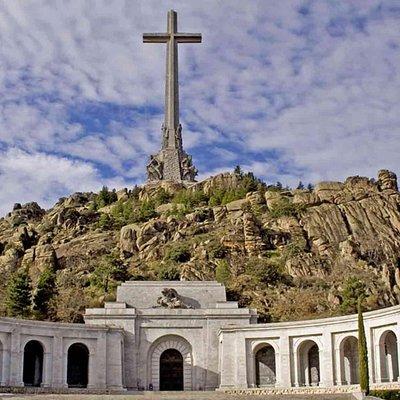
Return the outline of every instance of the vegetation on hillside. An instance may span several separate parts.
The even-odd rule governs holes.
[[[59,201],[51,210],[45,211],[36,205],[19,206],[5,218],[0,220],[0,270],[4,279],[0,282],[0,315],[61,321],[81,322],[85,308],[102,306],[103,302],[114,300],[117,285],[126,280],[217,280],[226,286],[229,300],[239,301],[240,306],[257,308],[261,321],[277,321],[338,315],[357,312],[357,298],[364,296],[366,310],[397,303],[396,269],[400,251],[394,241],[389,245],[378,240],[380,229],[376,226],[372,235],[358,236],[363,221],[357,221],[356,207],[365,207],[375,190],[381,202],[384,197],[376,183],[364,180],[354,191],[351,185],[360,184],[360,179],[337,191],[333,198],[321,198],[314,187],[300,182],[294,191],[279,182],[269,185],[237,166],[232,173],[220,175],[194,185],[152,184],[121,192],[103,187],[99,193],[78,193]],[[397,234],[390,224],[382,227],[382,231],[389,239]],[[396,206],[388,201],[380,208],[393,207],[387,215],[396,215]],[[347,212],[348,203],[354,208]],[[321,194],[334,192],[332,188]],[[378,223],[387,223],[387,218]],[[351,219],[345,216],[351,212]]]

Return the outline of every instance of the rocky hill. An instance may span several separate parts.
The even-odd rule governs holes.
[[[285,190],[279,185],[267,186],[249,174],[239,172],[222,174],[191,185],[164,182],[116,192],[104,189],[99,193],[76,193],[60,200],[47,212],[35,203],[17,204],[8,215],[0,220],[0,271],[3,278],[0,285],[0,313],[10,315],[9,304],[17,275],[23,272],[29,274],[33,306],[24,316],[65,321],[81,321],[84,307],[99,306],[106,300],[113,300],[117,283],[126,279],[219,280],[227,286],[229,297],[242,305],[257,308],[263,321],[297,319],[334,315],[353,312],[357,297],[363,293],[367,309],[371,309],[398,304],[400,297],[400,199],[395,174],[383,169],[376,180],[357,176],[348,178],[345,182],[321,182],[311,189]]]

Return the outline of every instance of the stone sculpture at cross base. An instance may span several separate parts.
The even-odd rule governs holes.
[[[192,157],[183,150],[182,139],[182,127],[179,121],[179,96],[178,73],[178,43],[197,43],[201,42],[201,34],[193,33],[181,33],[177,32],[177,13],[172,10],[168,12],[167,27],[167,33],[147,33],[143,34],[143,39],[145,43],[167,43],[166,62],[165,103],[165,120],[162,126],[162,147],[159,153],[150,156],[147,168],[148,181],[155,181],[168,180],[177,182],[186,181],[194,181],[197,174],[197,170],[193,164]]]
[[[174,135],[177,146],[168,146],[168,140],[167,131],[164,124],[162,128],[163,136],[163,146],[159,153],[150,156],[147,166],[147,175],[149,181],[169,180],[176,181],[194,181],[198,171],[193,164],[192,157],[185,152],[182,147],[181,130],[181,125],[179,125],[177,130]]]

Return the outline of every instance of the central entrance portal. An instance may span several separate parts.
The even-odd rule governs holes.
[[[161,354],[160,359],[160,391],[181,391],[184,389],[183,358],[182,354],[178,350],[174,349],[167,349]]]

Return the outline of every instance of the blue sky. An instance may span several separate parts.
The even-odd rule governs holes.
[[[77,191],[98,190],[103,184],[119,188],[144,182],[147,156],[159,150],[163,115],[165,45],[142,44],[142,32],[165,31],[167,10],[173,8],[178,11],[179,31],[203,33],[203,44],[180,44],[180,65],[181,119],[186,150],[192,154],[201,178],[241,165],[269,182],[279,181],[294,187],[299,180],[313,183],[323,180],[342,180],[351,175],[376,176],[378,169],[387,168],[399,173],[400,127],[400,1],[348,0],[344,1],[244,0],[163,1],[143,0],[76,0],[69,2],[54,0],[0,0],[0,214],[9,211],[14,202],[38,201],[43,207],[50,207],[59,197]]]

